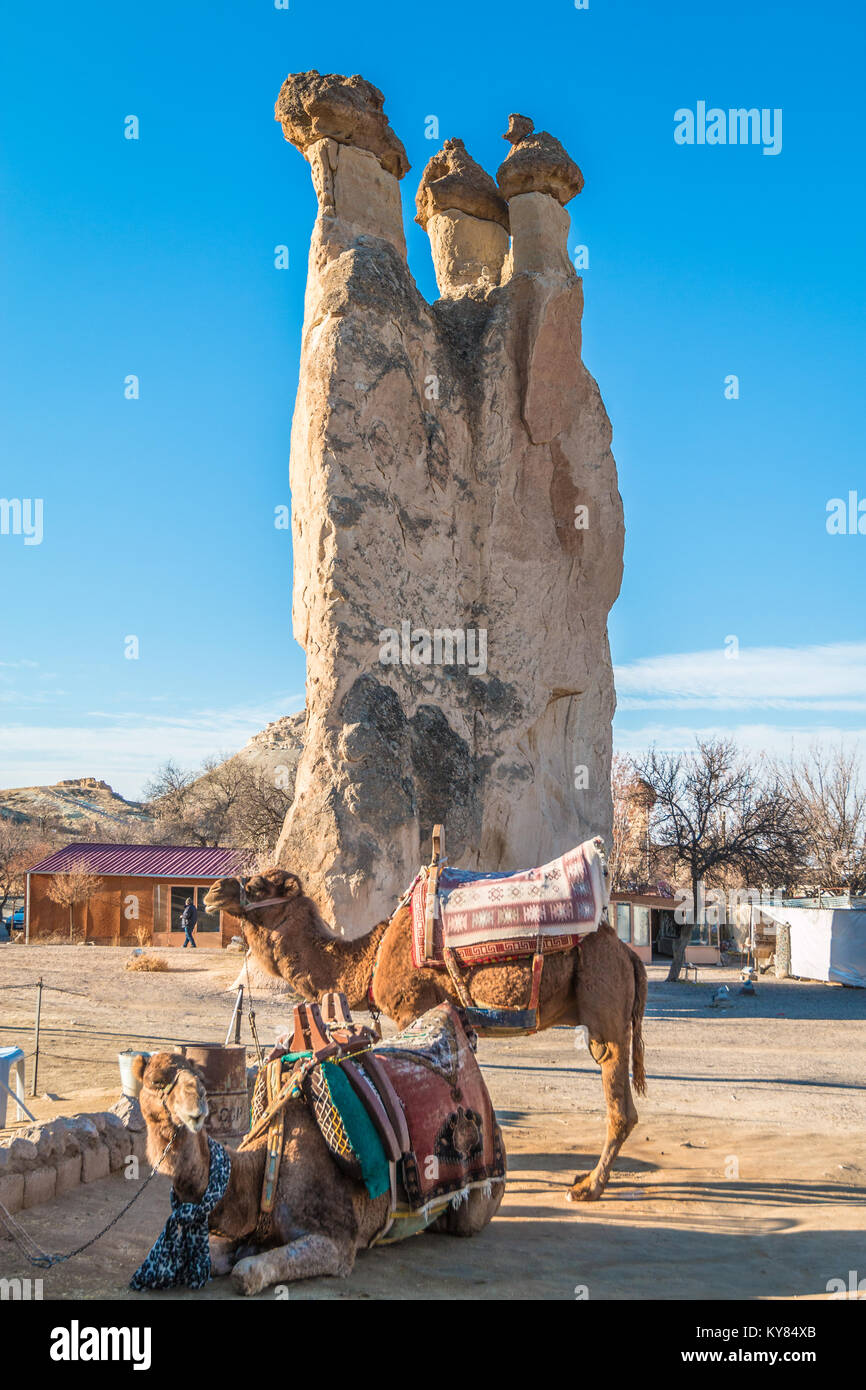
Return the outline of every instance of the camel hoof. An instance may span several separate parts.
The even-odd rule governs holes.
[[[236,1291],[246,1296],[251,1296],[261,1291],[265,1286],[265,1282],[254,1258],[246,1258],[238,1262],[231,1271],[231,1281]]]
[[[599,1200],[603,1193],[603,1187],[591,1181],[588,1175],[581,1178],[576,1178],[572,1186],[566,1193],[566,1200],[572,1203]]]

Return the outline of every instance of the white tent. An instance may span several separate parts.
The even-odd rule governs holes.
[[[866,988],[866,910],[772,906],[761,903],[761,913],[790,927],[790,974],[801,978],[828,981]]]

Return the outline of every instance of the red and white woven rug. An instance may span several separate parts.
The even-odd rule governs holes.
[[[570,948],[583,936],[597,930],[609,896],[602,841],[590,839],[544,866],[510,874],[442,868],[439,877],[432,950],[428,956],[425,941],[428,883],[426,874],[415,884],[411,897],[413,964],[418,965],[444,965],[444,947],[452,949],[463,964],[472,965],[509,957]]]

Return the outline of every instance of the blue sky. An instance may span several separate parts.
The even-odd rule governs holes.
[[[131,796],[167,755],[191,765],[206,753],[234,749],[268,720],[303,705],[304,657],[290,634],[290,535],[273,527],[274,508],[287,500],[289,432],[296,383],[307,247],[316,206],[306,164],[271,119],[274,99],[289,70],[360,72],[384,90],[387,111],[413,166],[403,184],[411,266],[424,294],[435,294],[427,238],[411,221],[417,179],[437,145],[424,138],[428,114],[495,172],[508,111],[524,111],[563,141],[587,179],[572,205],[572,245],[586,244],[584,354],[610,412],[627,528],[625,583],[609,624],[620,699],[615,738],[623,749],[688,743],[695,731],[730,729],[752,749],[866,730],[866,637],[863,622],[865,535],[827,535],[828,499],[866,493],[863,410],[864,351],[863,12],[859,3],[735,0],[723,7],[631,0],[543,0],[539,3],[348,4],[348,0],[228,3],[8,6],[2,28],[2,466],[0,497],[44,500],[42,544],[0,534],[0,786],[96,774]],[[673,141],[675,110],[707,106],[782,109],[782,152],[767,157],[759,146],[680,146]],[[275,270],[273,247],[290,246],[290,269]],[[140,139],[124,140],[124,118],[139,117]],[[127,375],[140,377],[140,399],[123,398]],[[740,399],[724,399],[727,375],[739,376]],[[139,659],[125,659],[127,637],[138,637]]]

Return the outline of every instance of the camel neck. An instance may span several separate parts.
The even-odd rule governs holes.
[[[266,1155],[265,1146],[230,1152],[231,1167],[227,1189],[220,1203],[215,1207],[211,1217],[211,1228],[231,1238],[239,1238],[255,1230],[259,1214],[259,1199]],[[160,1171],[170,1178],[179,1201],[200,1203],[208,1185],[210,1170],[210,1154],[206,1131],[195,1133],[180,1125],[171,1148],[160,1166]],[[156,1163],[171,1138],[172,1128],[168,1123],[148,1128],[148,1158]]]
[[[207,1186],[210,1167],[210,1157],[206,1132],[202,1130],[195,1134],[183,1125],[177,1127],[171,1147],[160,1165],[160,1171],[170,1177],[177,1196],[184,1202],[199,1202],[203,1196]],[[172,1126],[162,1125],[153,1133],[148,1155],[154,1164],[159,1158],[171,1138]]]
[[[377,950],[388,924],[382,921],[368,934],[360,938],[346,939],[332,932],[317,914],[312,914],[306,923],[294,923],[273,930],[259,929],[249,922],[247,928],[254,953],[263,958],[269,968],[290,981],[305,998],[317,998],[325,991],[339,990],[346,994],[351,1008],[366,1007]]]
[[[366,1003],[372,981],[376,952],[388,923],[380,923],[364,936],[348,940],[340,936],[320,931],[312,937],[311,943],[315,954],[316,973],[311,975],[315,986],[321,990],[339,990],[346,994],[351,1007],[358,1007]]]

